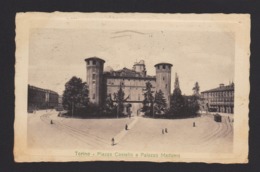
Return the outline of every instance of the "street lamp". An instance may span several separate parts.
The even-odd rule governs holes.
[[[74,115],[74,96],[71,96],[72,102],[72,119]]]
[[[117,105],[117,119],[119,115],[119,102]]]

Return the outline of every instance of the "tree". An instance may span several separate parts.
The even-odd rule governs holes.
[[[198,82],[196,82],[194,87],[193,88],[193,93],[194,91],[193,95],[198,96],[199,96],[200,87],[199,86]]]
[[[165,109],[167,105],[166,104],[166,100],[162,91],[160,89],[159,91],[155,93],[154,108],[155,113],[159,113],[160,114],[161,112],[165,112]]]
[[[194,95],[190,96],[184,96],[185,103],[184,108],[184,116],[187,117],[192,117],[197,116],[197,113],[200,107],[199,108],[199,104],[197,100],[198,100],[198,97]]]
[[[120,83],[120,85],[119,89],[117,93],[114,93],[114,101],[116,102],[117,106],[117,117],[120,116],[124,115],[123,114],[124,106],[124,102],[130,97],[124,98],[125,96],[125,94],[122,88],[122,83]]]
[[[112,115],[115,111],[115,106],[113,102],[111,94],[109,94],[106,99],[105,102],[103,110],[105,114],[110,115]]]
[[[147,82],[146,83],[146,88],[142,91],[144,91],[143,109],[143,110],[145,113],[149,113],[150,117],[151,116],[153,115],[153,111],[154,97],[153,95],[154,91],[152,91],[152,85],[149,81]]]
[[[189,96],[184,96],[185,104],[184,109],[185,113],[184,111],[186,117],[192,117],[196,116],[198,111],[200,108],[200,103],[199,86],[198,82],[196,82],[194,87],[192,88],[193,92],[193,95]]]
[[[190,111],[192,116],[196,116],[198,111],[199,111],[200,107],[199,101],[199,97],[197,95],[193,95],[191,98],[190,104],[189,108],[190,106]]]
[[[63,93],[63,97],[62,101],[63,107],[69,111],[69,115],[70,114],[73,116],[77,109],[81,108],[85,108],[88,104],[89,100],[88,95],[89,93],[88,88],[85,82],[81,82],[83,81],[81,79],[74,76],[65,84],[65,89]]]
[[[171,97],[170,104],[170,111],[169,111],[171,115],[178,116],[183,114],[184,106],[184,99],[182,95],[181,90],[179,85],[179,81],[177,73],[176,74],[175,80],[173,93]]]
[[[200,95],[199,93],[200,89],[198,81],[197,83],[196,81],[195,85],[192,90],[194,91],[193,95],[191,99],[191,103],[190,106],[192,115],[196,115],[200,108]]]

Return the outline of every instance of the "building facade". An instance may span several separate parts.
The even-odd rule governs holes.
[[[102,105],[107,97],[108,96],[112,96],[118,92],[120,85],[121,85],[125,94],[126,99],[126,104],[130,105],[130,109],[128,109],[132,115],[138,115],[142,107],[142,103],[144,99],[143,91],[146,87],[146,83],[149,82],[152,84],[152,89],[154,92],[161,90],[164,94],[167,103],[167,107],[171,106],[170,105],[171,75],[172,64],[168,63],[159,63],[155,65],[156,71],[156,76],[151,76],[147,75],[145,64],[143,60],[134,64],[132,69],[125,68],[115,71],[111,69],[104,71],[104,60],[96,57],[93,57],[85,59],[86,63],[87,72],[86,76],[86,80],[89,87],[89,92],[90,102],[94,103],[98,105]]]
[[[225,86],[224,84],[220,84],[220,86],[216,88],[201,92],[201,97],[204,103],[203,104],[204,107],[203,108],[209,111],[213,111],[225,113],[234,113],[234,83],[232,83],[230,84]]]
[[[28,85],[28,111],[32,110],[41,109],[45,109],[54,108],[58,106],[58,101],[59,97],[58,93],[51,90],[39,88],[34,86]]]

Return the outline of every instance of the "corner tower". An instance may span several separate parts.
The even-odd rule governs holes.
[[[155,65],[156,71],[156,91],[158,92],[160,89],[164,94],[164,96],[166,100],[167,106],[168,109],[170,106],[170,100],[171,82],[171,72],[172,64],[168,63],[159,63]]]
[[[102,94],[103,70],[105,61],[102,59],[95,57],[85,58],[86,64],[86,81],[88,85],[89,89],[89,98],[90,102],[95,104],[100,105],[102,104]]]

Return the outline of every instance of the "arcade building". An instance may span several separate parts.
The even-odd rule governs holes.
[[[220,84],[219,87],[205,91],[201,92],[201,97],[204,102],[204,109],[214,112],[230,113],[234,113],[234,83],[232,83],[230,84],[225,86],[224,84]]]

